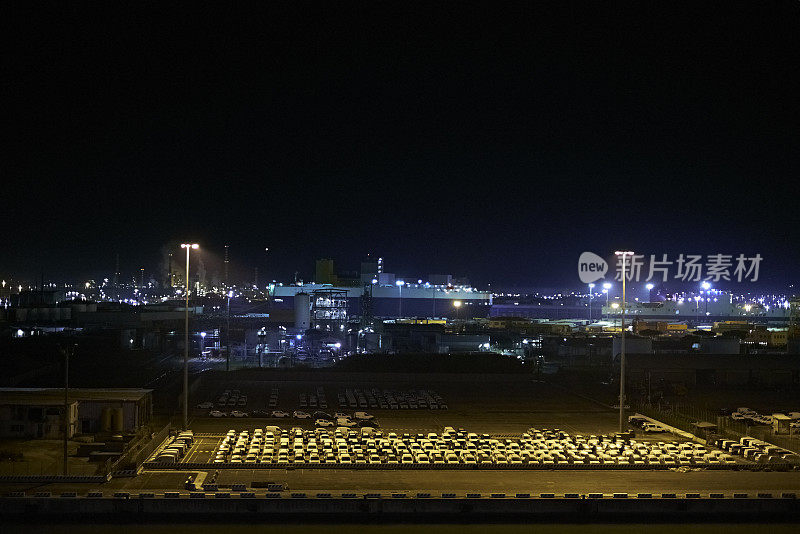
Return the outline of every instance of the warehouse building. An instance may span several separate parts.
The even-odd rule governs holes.
[[[67,403],[69,408],[69,437],[79,434],[116,433],[133,433],[152,419],[152,389],[70,389]],[[0,438],[32,438],[55,439],[63,436],[64,390],[59,388],[0,388]]]

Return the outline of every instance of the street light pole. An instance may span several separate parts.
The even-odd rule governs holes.
[[[593,293],[593,289],[596,285],[594,283],[590,283],[589,285],[588,283],[589,291],[589,322],[591,325],[592,319],[592,307]]]
[[[230,349],[231,351],[230,342],[230,300],[232,295],[232,291],[229,291],[227,295],[227,315],[226,338],[226,371],[230,371]]]
[[[619,432],[624,432],[626,424],[625,417],[625,367],[626,363],[625,342],[625,321],[626,299],[626,270],[627,256],[635,253],[628,251],[615,251],[616,255],[622,256],[622,302],[621,325],[621,344],[620,367],[619,422]]]
[[[68,477],[68,439],[70,423],[69,403],[68,399],[69,385],[69,363],[70,353],[74,351],[75,344],[61,349],[65,359],[64,382],[64,408],[63,431],[63,475]]]
[[[199,248],[199,244],[181,244],[181,248],[186,248],[185,294],[185,321],[184,352],[183,394],[183,429],[188,430],[188,409],[189,393],[188,388],[189,350],[189,278],[190,250]]]
[[[405,283],[403,280],[397,280],[396,283],[399,289],[399,314],[398,312],[399,317],[397,318],[402,318],[402,288]]]

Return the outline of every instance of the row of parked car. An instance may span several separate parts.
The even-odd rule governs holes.
[[[343,428],[307,430],[296,428],[283,430],[273,427],[250,432],[230,430],[216,451],[212,462],[217,463],[260,463],[306,465],[323,464],[471,464],[516,465],[533,464],[553,467],[566,464],[623,466],[634,465],[701,466],[735,464],[736,460],[729,454],[691,442],[642,442],[617,436],[571,435],[558,429],[540,430],[532,428],[517,439],[503,439],[446,427],[442,433],[402,434],[364,429],[360,432]]]
[[[772,425],[773,423],[774,415],[762,414],[756,411],[746,407],[739,407],[729,415],[734,421],[743,421],[753,425]],[[793,420],[790,424],[793,428],[800,428],[800,412],[788,412],[787,416]]]
[[[309,393],[301,393],[299,396],[299,404],[300,408],[318,408],[327,409],[327,400],[322,386],[318,386],[315,392]]]
[[[721,449],[726,451],[732,454],[741,456],[749,460],[759,463],[780,463],[787,462],[800,463],[800,456],[793,452],[752,437],[743,437],[738,441],[727,439],[717,439],[714,444]]]
[[[191,430],[181,432],[176,436],[154,456],[154,461],[162,463],[177,463],[186,454],[193,444],[193,432]]]
[[[209,412],[209,416],[217,418],[226,417],[252,417],[275,418],[279,419],[290,418],[301,420],[313,420],[318,427],[332,427],[336,426],[340,427],[351,428],[357,426],[370,426],[374,427],[378,426],[373,415],[363,412],[355,412],[352,417],[348,413],[340,412],[332,414],[322,411],[316,411],[312,413],[300,410],[296,410],[290,413],[286,411],[280,410],[266,411],[268,410],[255,410],[249,413],[245,412],[233,411],[229,413],[221,412],[217,410],[213,410]]]
[[[203,402],[196,405],[196,408],[201,409],[208,409],[215,408],[219,410],[227,408],[229,409],[244,408],[247,406],[248,401],[247,396],[237,389],[226,390],[217,398],[216,402],[208,401]]]
[[[662,433],[670,431],[666,428],[653,422],[642,416],[634,415],[628,417],[628,422],[630,426],[638,428],[647,433]]]
[[[442,396],[434,391],[423,389],[413,389],[408,391],[382,390],[375,388],[364,390],[356,388],[348,388],[338,393],[339,407],[385,409],[449,409]]]

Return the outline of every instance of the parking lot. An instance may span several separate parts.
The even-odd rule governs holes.
[[[240,464],[311,468],[326,466],[411,466],[423,468],[432,465],[451,467],[483,466],[500,468],[507,466],[542,468],[576,467],[594,469],[613,467],[628,468],[697,467],[730,468],[747,462],[743,459],[716,448],[709,448],[694,442],[639,440],[609,435],[573,435],[558,429],[547,430],[531,429],[516,438],[482,434],[446,427],[442,433],[413,434],[368,430],[327,429],[305,430],[300,428],[284,429],[271,428],[238,431],[231,428],[224,436],[199,436],[179,462],[187,464],[209,464],[216,467],[232,467]]]
[[[314,420],[281,419],[268,416],[276,409],[292,414],[296,409],[311,413],[320,409],[327,412],[365,410],[375,415],[381,429],[391,429],[400,433],[440,432],[447,426],[467,428],[476,433],[505,434],[521,434],[529,428],[558,428],[573,434],[608,434],[617,430],[617,415],[606,407],[578,397],[554,386],[532,380],[528,377],[511,377],[507,380],[497,377],[476,378],[424,376],[399,377],[388,374],[364,374],[360,376],[328,376],[323,379],[311,380],[295,379],[290,375],[284,380],[270,379],[275,375],[266,373],[263,381],[244,375],[232,380],[224,374],[217,374],[205,381],[193,398],[193,406],[203,402],[215,402],[227,390],[237,390],[248,398],[246,404],[235,409],[248,413],[248,417],[231,422],[231,417],[210,417],[208,408],[194,408],[190,427],[197,433],[226,433],[230,428],[252,429],[275,425],[286,427],[314,428]],[[432,392],[442,401],[435,410],[430,407],[402,408],[381,408],[379,399],[377,408],[369,406],[369,399],[366,407],[341,407],[338,396],[348,391]],[[324,396],[327,406],[310,406],[310,395]]]

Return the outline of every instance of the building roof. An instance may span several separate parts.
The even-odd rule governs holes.
[[[630,354],[626,356],[629,368],[633,370],[656,369],[663,370],[667,369],[680,370],[703,369],[747,370],[779,370],[783,371],[800,370],[800,359],[797,355],[777,354],[756,354],[750,355],[728,354],[689,353],[691,354]]]
[[[139,401],[152,393],[152,389],[126,388],[69,388],[69,402],[82,401],[113,402]],[[17,404],[64,404],[64,388],[0,388],[0,405]]]

